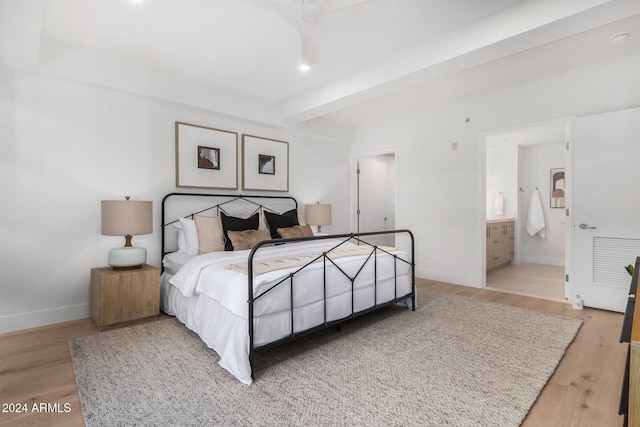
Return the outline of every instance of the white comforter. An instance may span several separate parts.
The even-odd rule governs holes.
[[[227,251],[207,253],[194,258],[187,262],[170,281],[172,285],[176,286],[185,297],[190,297],[196,294],[201,293],[222,303],[227,309],[240,316],[247,318],[248,283],[246,275],[232,270],[226,270],[225,267],[230,264],[247,262],[250,250],[228,252]],[[305,252],[321,252],[330,249],[340,242],[329,239],[268,247],[264,247],[259,250],[254,257],[255,260],[294,256]],[[254,295],[259,295],[260,285],[272,280],[288,275],[291,269],[276,271],[259,276],[254,279]]]
[[[407,294],[411,292],[410,264],[396,261],[398,280],[394,280],[394,260],[390,255],[379,253],[376,268],[372,258],[361,268],[366,257],[361,256],[340,258],[335,261],[346,274],[352,277],[358,274],[353,284],[353,296],[351,280],[341,271],[327,264],[326,291],[323,285],[325,275],[322,262],[311,264],[295,275],[293,281],[293,327],[291,323],[291,285],[288,279],[258,299],[254,305],[254,346],[263,345],[289,335],[292,329],[296,332],[305,330],[323,323],[325,306],[328,321],[340,319],[350,315],[353,308],[356,312],[374,306],[374,300],[379,304]],[[248,275],[224,268],[230,264],[246,262],[250,251],[246,251],[209,253],[192,258],[169,280],[174,294],[180,293],[180,298],[200,300],[189,305],[189,312],[178,318],[202,337],[206,343],[217,351],[221,358],[220,364],[245,384],[251,383],[251,371],[248,357],[249,351],[248,332]],[[339,241],[327,239],[262,248],[256,253],[255,260],[294,256],[306,253],[321,253],[334,247]],[[254,277],[254,298],[262,294],[299,267],[268,272]],[[409,255],[401,251],[394,252],[403,259],[409,260]],[[373,284],[377,269],[377,283],[375,291]]]

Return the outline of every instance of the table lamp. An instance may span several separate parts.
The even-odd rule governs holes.
[[[305,220],[306,224],[318,226],[316,227],[319,234],[321,231],[321,226],[326,225],[331,225],[332,216],[331,205],[329,204],[321,204],[318,202],[315,204],[305,205]]]
[[[109,236],[124,236],[126,244],[122,247],[111,249],[108,258],[108,264],[117,270],[136,269],[146,263],[147,253],[145,248],[131,246],[132,235],[150,234],[153,230],[152,223],[152,201],[131,201],[129,195],[123,200],[101,200],[101,234]]]

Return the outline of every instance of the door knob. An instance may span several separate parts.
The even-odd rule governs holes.
[[[581,223],[579,226],[579,228],[584,230],[589,229],[596,229],[596,227],[590,226],[589,226],[586,224],[585,223]]]

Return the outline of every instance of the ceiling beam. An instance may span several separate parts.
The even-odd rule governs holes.
[[[327,85],[294,95],[278,102],[284,122],[292,124],[299,123],[334,112],[430,81],[441,78],[542,45],[554,42],[581,32],[640,13],[640,3],[636,0],[569,0],[560,2],[549,0],[534,0],[516,5],[456,32],[437,39],[410,50],[399,53],[389,60],[384,61]]]

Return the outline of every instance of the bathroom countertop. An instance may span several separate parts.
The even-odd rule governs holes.
[[[514,217],[493,217],[489,218],[486,218],[486,223],[488,224],[492,223],[510,221],[514,221]]]

